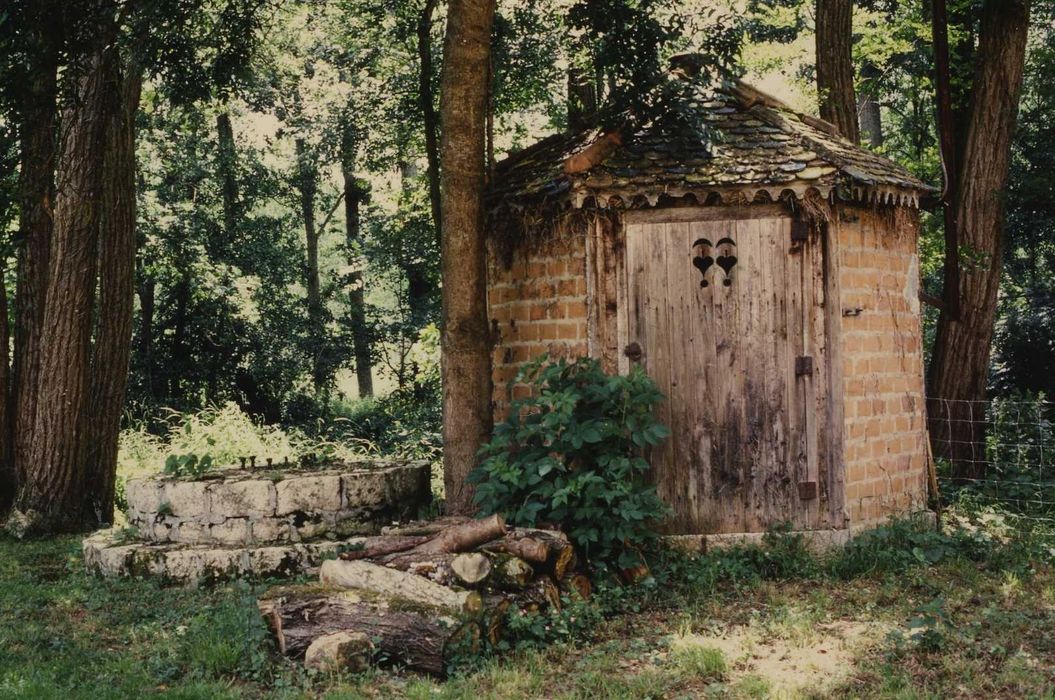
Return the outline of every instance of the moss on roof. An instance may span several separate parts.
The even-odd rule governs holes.
[[[843,185],[856,192],[885,192],[884,201],[904,195],[915,200],[917,196],[934,190],[889,159],[859,147],[835,134],[834,127],[816,118],[800,114],[778,101],[740,82],[710,89],[694,81],[680,81],[673,98],[665,100],[652,119],[622,129],[622,143],[594,166],[580,173],[566,173],[565,161],[602,137],[602,128],[552,136],[498,163],[491,191],[492,203],[521,204],[542,201],[621,198],[626,204],[640,198],[653,202],[662,194],[676,196],[755,188],[781,193],[785,189],[801,192],[812,186],[825,193]]]

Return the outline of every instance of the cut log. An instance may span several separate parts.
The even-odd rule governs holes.
[[[547,570],[558,580],[564,579],[568,572],[573,569],[576,563],[576,557],[574,548],[569,541],[565,533],[554,530],[515,528],[509,535],[509,539],[530,539],[545,543],[549,552],[548,559],[543,568]]]
[[[516,591],[524,589],[534,578],[535,572],[531,565],[518,557],[500,554],[496,556],[493,578],[496,585],[502,589]]]
[[[503,535],[506,529],[504,520],[501,515],[496,514],[483,519],[472,520],[445,528],[429,541],[415,548],[417,552],[452,553],[469,551],[487,542]]]
[[[601,162],[617,148],[622,142],[622,135],[617,131],[613,131],[604,134],[587,146],[564,161],[564,172],[569,175],[584,172],[588,170]]]
[[[431,520],[415,521],[399,525],[383,527],[381,531],[382,536],[421,536],[434,535],[445,529],[455,525],[460,525],[471,520],[468,516],[445,516]]]
[[[580,598],[585,601],[589,599],[592,594],[592,583],[590,579],[587,575],[580,573],[570,575],[565,579],[560,582],[560,586],[563,591]]]
[[[650,575],[650,570],[646,563],[643,562],[635,567],[628,568],[621,570],[620,575],[624,583],[628,585],[633,585],[639,583]]]
[[[550,609],[558,612],[561,608],[560,590],[551,577],[544,575],[533,580],[527,588],[517,596],[518,602],[521,609],[527,612],[537,612]]]
[[[339,558],[346,560],[372,559],[399,552],[406,551],[418,546],[431,539],[431,535],[424,535],[408,536],[400,535],[386,536],[382,535],[362,538],[360,542],[355,543],[357,547],[342,553]]]
[[[544,564],[550,559],[550,546],[542,540],[530,537],[523,537],[519,538],[511,536],[488,543],[484,547],[485,551],[506,553],[532,563]]]
[[[485,611],[480,621],[482,634],[489,644],[493,647],[497,645],[504,636],[508,612],[513,603],[513,598],[508,595],[500,595],[489,596],[485,601]]]
[[[451,569],[462,583],[470,586],[479,584],[488,578],[492,571],[492,564],[490,559],[484,554],[477,552],[457,554],[450,563]]]
[[[258,606],[276,639],[280,652],[295,659],[303,658],[310,645],[321,637],[340,632],[356,632],[364,634],[372,642],[379,658],[385,662],[440,676],[445,674],[447,661],[454,649],[475,644],[481,633],[476,622],[462,622],[435,614],[392,609],[384,602],[370,602],[352,592],[336,592],[329,594],[311,594],[304,597],[280,597],[260,600]]]
[[[414,574],[363,561],[327,560],[320,567],[320,579],[322,583],[333,586],[374,592],[383,596],[399,598],[410,602],[447,610],[455,613],[478,614],[482,608],[482,600],[478,593],[471,591],[458,591]]]

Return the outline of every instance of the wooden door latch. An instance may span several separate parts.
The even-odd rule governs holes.
[[[813,360],[812,356],[800,356],[795,358],[795,373],[796,377],[807,376],[811,376],[814,372]]]

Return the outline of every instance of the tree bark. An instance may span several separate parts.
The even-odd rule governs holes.
[[[136,222],[136,198],[135,119],[138,110],[142,78],[139,66],[131,66],[119,77],[120,105],[107,129],[99,230],[99,298],[88,400],[82,418],[82,467],[86,472],[87,494],[99,525],[113,522],[115,484],[120,426],[125,400],[132,335],[132,324],[135,288]]]
[[[418,547],[418,551],[440,553],[462,552],[471,550],[478,546],[503,535],[505,531],[505,522],[502,516],[497,514],[482,519],[474,520],[452,526],[439,532],[436,536]]]
[[[349,314],[352,330],[353,349],[359,397],[373,397],[371,345],[366,320],[364,279],[362,271],[361,203],[368,197],[366,188],[361,186],[354,173],[355,141],[350,128],[346,128],[342,139],[341,156],[345,212],[347,260],[351,270],[347,277]]]
[[[485,176],[485,138],[491,27],[495,11],[494,0],[454,0],[450,1],[441,80],[443,218],[441,251],[443,316],[442,346],[444,477],[448,510],[455,513],[472,511],[472,492],[466,478],[475,465],[477,449],[489,438],[492,429],[490,339],[486,310],[486,253],[483,204]]]
[[[430,203],[435,232],[437,247],[440,246],[442,226],[442,209],[440,179],[439,128],[439,118],[436,112],[432,84],[432,51],[431,30],[434,11],[438,0],[426,0],[419,17],[417,28],[417,47],[419,59],[419,99],[423,119],[429,188]]]
[[[816,65],[821,117],[836,126],[842,136],[855,143],[859,142],[859,133],[854,86],[854,74],[852,58],[852,34],[853,0],[816,0]]]
[[[21,120],[20,178],[19,182],[21,246],[18,251],[15,308],[13,384],[10,388],[13,407],[12,426],[5,427],[5,439],[10,434],[13,445],[13,463],[5,461],[3,468],[12,482],[8,504],[25,478],[30,466],[29,455],[38,396],[37,381],[40,365],[40,336],[43,319],[49,254],[53,228],[52,219],[55,191],[58,50],[53,32],[49,31],[46,4],[40,3],[39,11],[31,16],[27,32],[28,80]],[[6,509],[0,503],[0,512]]]
[[[982,10],[976,72],[970,103],[970,115],[955,195],[957,239],[971,262],[961,270],[959,289],[961,305],[958,320],[944,310],[940,313],[931,366],[929,396],[948,408],[948,416],[931,410],[931,435],[936,457],[951,459],[955,478],[974,479],[985,477],[984,423],[979,420],[988,380],[990,348],[995,319],[1004,243],[1003,221],[1005,188],[1009,169],[1011,143],[1022,85],[1030,12],[1029,0],[987,0]]]
[[[305,282],[309,323],[316,342],[313,360],[313,385],[317,393],[325,387],[324,364],[322,355],[324,346],[323,327],[323,308],[322,304],[318,254],[318,235],[315,219],[315,199],[317,192],[317,172],[315,164],[308,151],[304,139],[297,138],[295,144],[298,173],[298,187],[305,234],[307,265]]]
[[[598,108],[598,92],[595,83],[587,71],[573,64],[569,67],[567,76],[568,82],[567,88],[568,96],[568,128],[573,131],[582,131],[594,125],[590,123],[589,117],[593,116]]]
[[[40,340],[40,362],[32,440],[28,448],[24,479],[15,504],[22,517],[18,519],[17,533],[78,531],[93,528],[98,521],[90,502],[86,473],[80,461],[81,419],[89,389],[89,365],[99,225],[105,139],[109,118],[117,106],[113,82],[113,48],[105,38],[113,32],[100,31],[86,65],[86,74],[72,77],[75,94],[64,114],[59,153],[51,251]]]
[[[880,72],[874,64],[866,61],[861,69],[861,78],[868,83],[858,96],[858,107],[860,122],[860,136],[872,149],[879,149],[883,144],[882,119],[880,105],[876,95]]]
[[[945,0],[932,0],[932,35],[935,66],[937,129],[943,173],[944,188],[942,194],[944,239],[943,302],[950,318],[959,318],[960,311],[958,227],[956,221],[956,207],[960,150],[957,145],[957,125],[953,110],[952,80],[948,34],[948,15]]]
[[[237,154],[230,116],[226,110],[217,115],[216,124],[218,143],[218,162],[222,191],[222,200],[224,227],[225,252],[230,252],[230,247],[235,244],[238,221],[239,217],[238,200],[239,195],[236,174]]]

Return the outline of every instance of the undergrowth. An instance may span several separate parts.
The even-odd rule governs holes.
[[[656,548],[646,553],[651,575],[633,587],[621,585],[614,573],[600,568],[595,577],[595,593],[588,602],[566,599],[562,611],[527,618],[514,612],[509,625],[511,637],[507,644],[511,648],[534,648],[551,643],[590,641],[599,621],[623,614],[689,608],[717,595],[752,589],[768,581],[810,581],[832,584],[860,578],[900,579],[940,565],[971,564],[1018,577],[1029,577],[1039,565],[1055,565],[1055,532],[1009,529],[1000,513],[989,511],[954,511],[947,519],[949,524],[940,531],[922,519],[901,519],[857,536],[844,547],[828,553],[812,552],[803,536],[783,527],[770,530],[759,545],[734,546],[698,556],[667,548]]]
[[[462,656],[446,684],[390,670],[353,676],[312,673],[276,653],[253,602],[267,584],[238,583],[199,589],[161,587],[155,580],[100,580],[84,573],[77,538],[30,542],[0,541],[0,698],[346,698],[710,697],[723,683],[736,690],[720,697],[765,697],[767,681],[745,676],[736,659],[705,650],[678,650],[670,645],[682,629],[690,636],[758,619],[759,628],[809,626],[819,621],[848,618],[894,626],[887,640],[855,661],[847,686],[817,697],[916,697],[915,692],[929,687],[931,696],[1013,697],[992,688],[1020,689],[1023,698],[1044,684],[1053,654],[1049,633],[1055,596],[1051,532],[1016,530],[998,512],[953,512],[943,533],[929,530],[921,522],[899,521],[857,539],[843,550],[827,555],[812,554],[799,536],[775,530],[758,546],[737,547],[696,556],[659,548],[647,553],[651,575],[636,586],[616,586],[615,577],[599,571],[590,601],[567,599],[559,614],[510,616],[508,641],[485,656]]]

